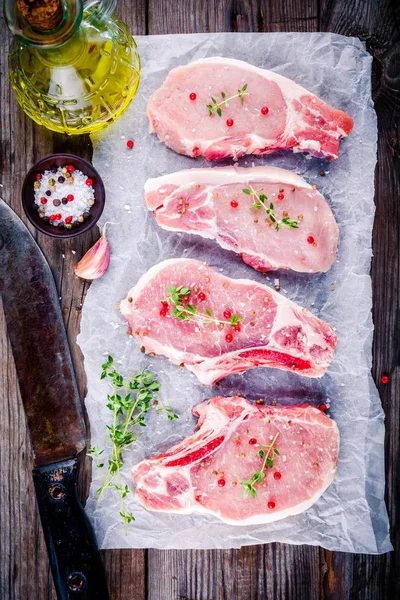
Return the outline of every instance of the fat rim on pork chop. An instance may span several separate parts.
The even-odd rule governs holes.
[[[157,223],[163,228],[170,231],[180,231],[216,240],[220,246],[241,255],[244,262],[262,272],[279,269],[289,269],[299,272],[311,273],[328,271],[336,259],[339,231],[332,211],[320,192],[295,173],[275,167],[261,166],[250,168],[228,166],[185,170],[147,180],[144,188],[146,205],[153,213]]]
[[[151,133],[155,132],[159,139],[176,152],[193,157],[202,156],[211,161],[231,157],[235,159],[247,154],[263,155],[282,149],[291,149],[295,152],[304,152],[320,158],[336,159],[339,154],[339,141],[350,133],[353,127],[353,119],[343,111],[335,109],[293,81],[274,72],[259,68],[243,61],[221,57],[209,57],[172,69],[163,84],[150,98],[147,109]]]
[[[215,397],[196,406],[193,411],[199,419],[196,432],[173,447],[157,456],[146,459],[133,467],[132,474],[136,486],[135,497],[146,509],[189,514],[193,512],[210,513],[230,524],[241,525],[268,523],[298,514],[310,508],[320,497],[335,478],[339,449],[339,433],[335,422],[318,409],[309,405],[302,405],[282,407],[253,405],[243,397]]]
[[[324,374],[332,359],[337,339],[331,326],[266,285],[246,279],[232,279],[219,273],[203,262],[191,259],[169,259],[153,266],[134,286],[120,304],[121,313],[127,319],[132,333],[144,352],[164,355],[173,363],[183,365],[197,376],[201,383],[211,385],[230,374],[239,373],[260,366],[268,366],[291,371],[310,377],[319,377]]]

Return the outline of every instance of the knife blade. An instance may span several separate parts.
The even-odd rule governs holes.
[[[0,238],[0,285],[7,327],[15,362],[36,465],[43,465],[76,456],[86,445],[85,424],[60,309],[58,296],[50,269],[43,255],[24,225],[5,203],[0,203]]]
[[[85,599],[108,600],[107,587],[94,533],[79,501],[77,493],[78,462],[77,455],[86,447],[86,433],[80,400],[54,279],[45,258],[26,227],[6,203],[0,200],[0,289],[5,317],[34,455],[33,480],[57,593],[59,600]]]

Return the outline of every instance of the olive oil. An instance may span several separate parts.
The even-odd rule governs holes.
[[[15,15],[15,22],[19,19],[19,27],[9,27],[15,35],[9,54],[9,71],[12,88],[21,107],[35,122],[51,130],[71,135],[96,132],[117,119],[127,107],[136,93],[140,78],[140,61],[135,42],[124,24],[110,14],[110,8],[115,8],[115,2],[82,2],[78,0],[59,0],[63,12],[61,21],[49,30],[29,26],[28,16]]]

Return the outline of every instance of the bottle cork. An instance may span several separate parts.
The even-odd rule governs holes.
[[[17,0],[17,9],[21,16],[26,19],[26,20],[32,28],[42,31],[51,31],[58,27],[63,18],[63,9],[61,0]]]

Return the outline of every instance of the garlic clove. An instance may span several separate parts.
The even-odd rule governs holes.
[[[93,280],[102,277],[108,269],[110,261],[110,247],[106,237],[106,225],[104,225],[101,236],[97,242],[91,247],[77,264],[75,267],[75,273],[78,277],[89,280]]]

